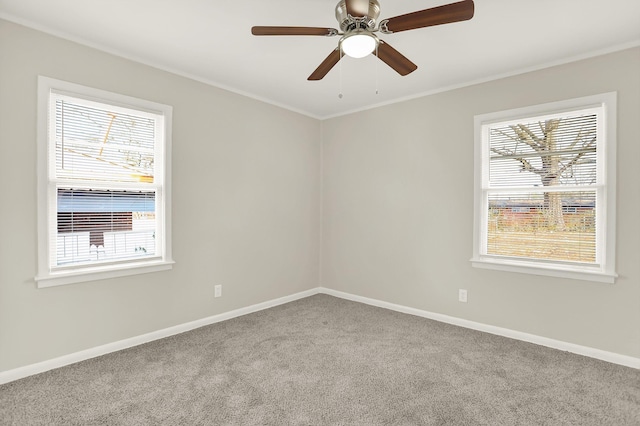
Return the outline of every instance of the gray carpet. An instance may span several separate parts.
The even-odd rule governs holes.
[[[0,424],[5,425],[291,425],[640,425],[640,371],[539,346],[348,301],[325,295],[315,296],[34,376],[0,386]]]

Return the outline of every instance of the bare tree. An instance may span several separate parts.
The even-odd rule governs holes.
[[[576,166],[594,161],[583,157],[590,152],[595,152],[596,137],[595,132],[590,126],[588,130],[580,129],[573,135],[570,143],[558,144],[558,134],[564,119],[551,119],[528,125],[522,124],[510,125],[508,129],[496,131],[517,143],[513,146],[507,147],[492,147],[491,151],[500,156],[514,159],[520,163],[521,171],[533,173],[540,177],[541,184],[545,187],[560,185],[565,180],[572,177]],[[544,192],[543,211],[545,215],[546,224],[549,229],[565,230],[562,201],[562,192]],[[534,152],[525,152],[517,147],[520,145],[531,148]],[[537,157],[541,160],[534,163],[530,160]],[[539,126],[539,131],[534,131],[533,126]]]

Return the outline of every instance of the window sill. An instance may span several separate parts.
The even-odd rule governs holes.
[[[173,269],[172,268],[175,261],[157,260],[156,261],[132,263],[115,266],[114,265],[89,268],[84,268],[81,270],[76,270],[60,272],[56,272],[45,275],[34,277],[38,288],[43,288],[85,282],[113,278],[141,274]]]
[[[471,259],[472,266],[477,268],[497,270],[546,276],[583,280],[613,284],[618,274],[604,272],[598,269],[590,270],[589,269],[565,265],[553,265],[536,263],[532,262],[479,257],[475,257]]]

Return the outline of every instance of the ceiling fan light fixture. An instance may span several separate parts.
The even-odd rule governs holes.
[[[343,53],[348,56],[355,58],[362,58],[368,55],[374,51],[378,42],[377,38],[373,34],[362,32],[358,32],[344,37],[341,41],[340,45]]]

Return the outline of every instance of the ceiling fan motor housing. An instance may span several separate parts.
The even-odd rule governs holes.
[[[337,5],[335,11],[336,18],[339,23],[341,30],[346,33],[355,30],[363,30],[372,31],[375,29],[376,21],[380,12],[380,6],[378,0],[363,0],[359,2],[356,13],[358,16],[353,16],[347,13],[346,0],[340,0]]]

